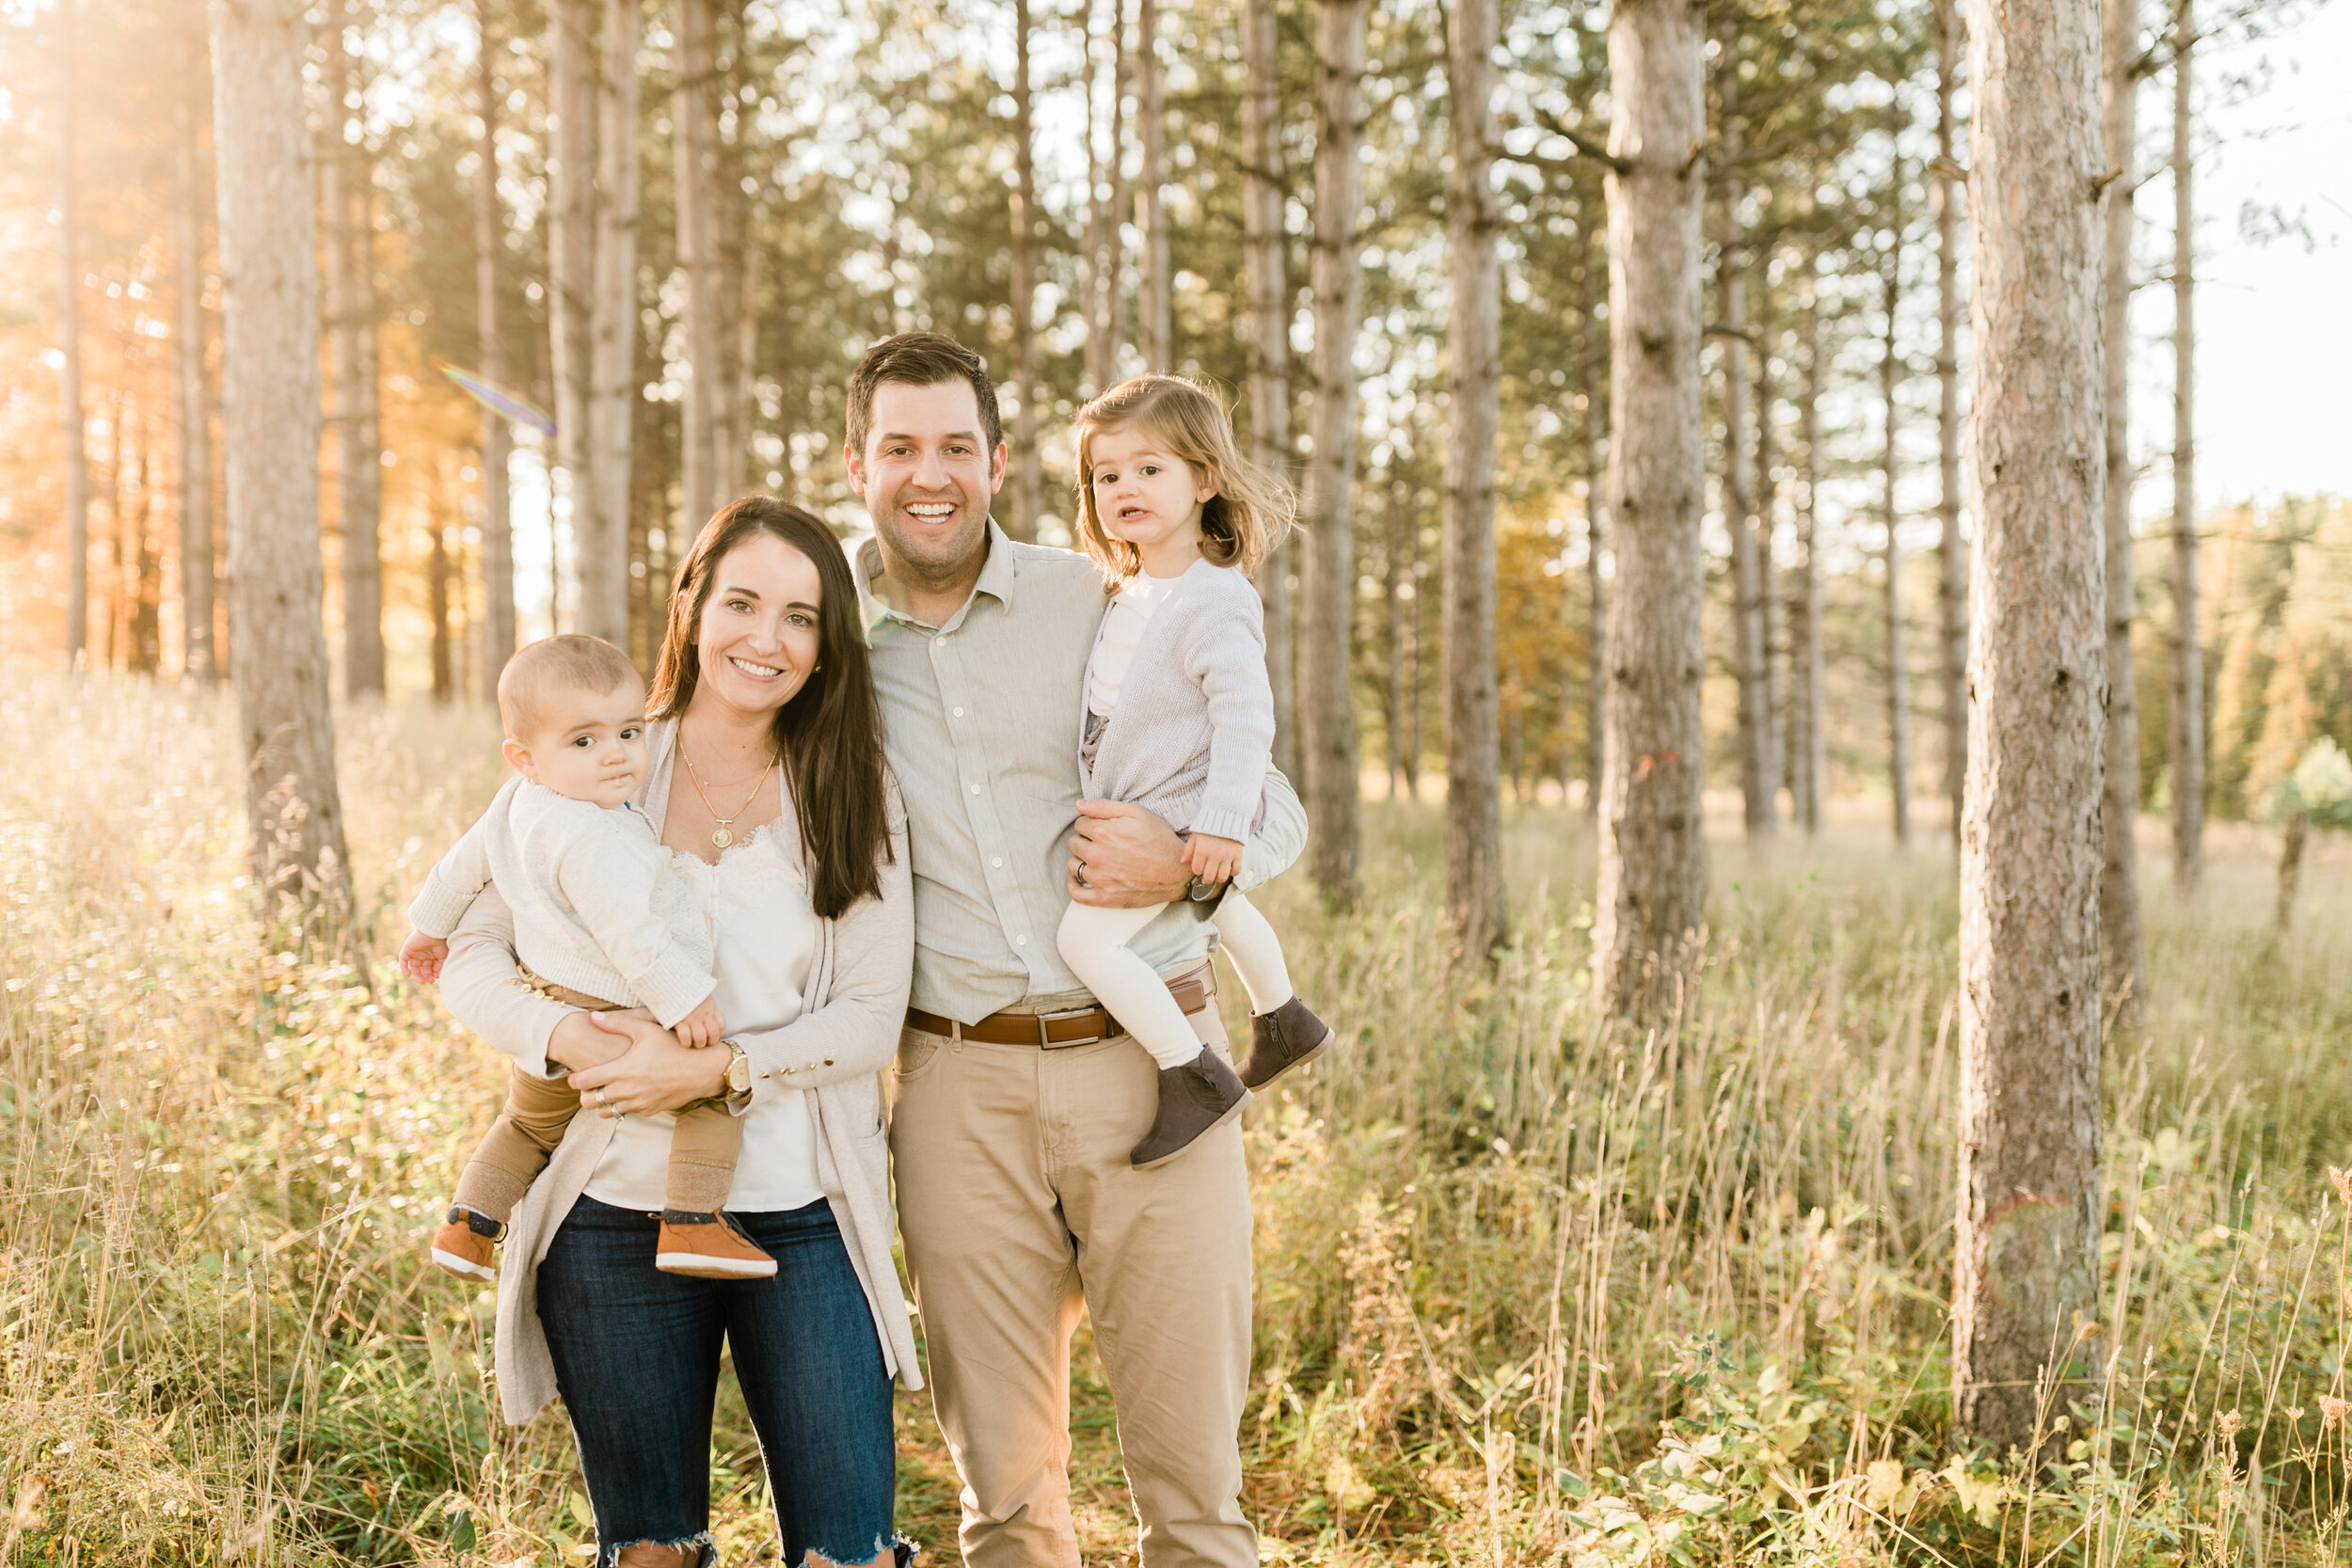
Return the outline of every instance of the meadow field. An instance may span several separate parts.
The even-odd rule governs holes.
[[[2340,841],[2314,847],[2294,934],[2272,936],[2272,842],[2250,828],[2217,827],[2205,902],[2177,910],[2154,837],[2145,847],[2150,984],[2137,1022],[2110,1033],[2102,1380],[2047,1394],[2057,1463],[2035,1475],[1951,1441],[1945,1344],[1955,1180],[1954,875],[1948,845],[1931,832],[1899,857],[1864,802],[1813,846],[1793,835],[1766,854],[1719,835],[1705,968],[1672,1018],[1638,1032],[1597,1017],[1585,980],[1592,836],[1579,813],[1534,805],[1507,815],[1517,942],[1491,974],[1454,973],[1439,935],[1436,807],[1371,802],[1360,906],[1326,917],[1295,878],[1270,893],[1305,993],[1345,1028],[1344,1048],[1251,1116],[1260,1276],[1248,1500],[1271,1560],[1318,1564],[2338,1562],[2344,1545],[2352,1178],[2352,901]],[[356,707],[340,713],[342,783],[360,905],[356,946],[271,923],[244,880],[244,810],[227,700],[139,682],[15,674],[0,690],[0,1564],[571,1563],[587,1556],[586,1512],[561,1419],[504,1428],[486,1403],[489,1298],[427,1267],[421,1238],[500,1096],[501,1065],[389,966],[408,892],[498,781],[492,721],[471,709]],[[1080,1514],[1090,1563],[1135,1560],[1108,1401],[1086,1356],[1074,1401]],[[953,1561],[954,1479],[923,1396],[901,1396],[902,1516],[935,1561]],[[759,1560],[766,1536],[755,1449],[739,1406],[725,1402],[713,1466],[728,1562]]]

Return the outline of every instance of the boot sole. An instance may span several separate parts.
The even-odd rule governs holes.
[[[494,1270],[438,1248],[431,1250],[432,1261],[446,1272],[464,1278],[494,1283],[496,1276]]]
[[[1213,1132],[1236,1118],[1250,1103],[1253,1097],[1246,1088],[1243,1096],[1215,1122],[1204,1128],[1183,1145],[1168,1153],[1147,1162],[1131,1162],[1132,1168],[1141,1170],[1155,1168],[1182,1156],[1197,1146],[1200,1141]]]
[[[1337,1030],[1327,1028],[1324,1037],[1313,1047],[1287,1062],[1263,1079],[1254,1082],[1247,1078],[1243,1080],[1247,1087],[1255,1090],[1270,1085],[1290,1070],[1311,1062],[1326,1053],[1338,1039]]]
[[[658,1253],[657,1269],[662,1272],[693,1277],[724,1280],[746,1278],[771,1277],[776,1274],[776,1265],[772,1259],[738,1260],[708,1258],[703,1255],[680,1253]]]

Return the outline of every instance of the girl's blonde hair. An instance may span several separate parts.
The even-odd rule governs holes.
[[[1277,546],[1294,523],[1295,503],[1288,485],[1242,457],[1226,409],[1210,392],[1188,379],[1147,372],[1102,393],[1080,410],[1075,420],[1080,539],[1085,549],[1110,576],[1124,580],[1141,570],[1136,546],[1109,535],[1097,512],[1093,491],[1092,438],[1110,430],[1140,427],[1204,478],[1217,492],[1204,504],[1201,520],[1203,557],[1214,564],[1253,570]]]

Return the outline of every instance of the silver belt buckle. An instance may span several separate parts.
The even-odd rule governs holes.
[[[1070,1040],[1056,1040],[1049,1037],[1048,1027],[1050,1022],[1086,1016],[1097,1010],[1093,1007],[1080,1007],[1033,1015],[1038,1026],[1038,1048],[1042,1051],[1068,1049],[1097,1043],[1109,1036],[1101,1033]]]

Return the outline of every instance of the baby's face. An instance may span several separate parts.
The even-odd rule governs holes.
[[[608,807],[623,805],[633,796],[645,774],[648,753],[644,715],[645,693],[642,684],[631,679],[606,694],[566,688],[548,694],[543,704],[545,721],[526,743],[507,742],[508,760],[525,776],[568,799]]]

